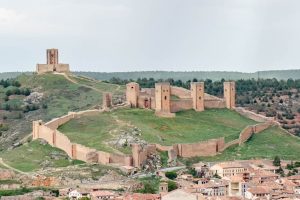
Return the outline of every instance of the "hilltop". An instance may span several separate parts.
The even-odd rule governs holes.
[[[179,112],[175,118],[171,119],[158,117],[154,115],[154,111],[139,109],[124,109],[115,110],[111,112],[101,113],[91,116],[85,116],[72,120],[66,124],[62,125],[59,129],[64,134],[69,137],[71,141],[85,145],[99,150],[110,151],[114,151],[114,148],[126,153],[127,148],[126,143],[130,143],[137,140],[143,141],[147,143],[158,143],[162,145],[172,145],[178,143],[195,143],[195,142],[224,137],[227,142],[238,138],[240,131],[248,125],[253,125],[255,122],[242,116],[235,112],[227,109],[212,109],[201,112],[196,112],[192,110]]]
[[[32,121],[39,119],[46,121],[48,121],[53,118],[61,116],[71,111],[77,111],[96,107],[102,104],[102,92],[112,92],[116,98],[123,99],[123,87],[117,85],[105,83],[84,77],[75,76],[71,75],[67,76],[52,74],[37,75],[35,74],[22,74],[13,79],[20,83],[20,89],[25,88],[31,90],[31,95],[27,96],[21,95],[10,95],[8,101],[3,100],[3,104],[8,105],[6,110],[1,110],[0,115],[1,119],[3,119],[3,124],[8,124],[8,130],[3,131],[0,141],[1,148],[5,149],[11,146],[13,143],[18,144],[18,142],[31,133],[32,125]],[[0,89],[1,97],[4,98],[7,91],[16,89],[9,87]],[[35,102],[24,102],[25,98],[30,98],[30,101],[37,101]]]

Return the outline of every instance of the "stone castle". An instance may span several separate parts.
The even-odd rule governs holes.
[[[58,49],[47,49],[46,53],[47,59],[47,64],[37,64],[36,68],[36,72],[39,74],[41,74],[49,72],[68,73],[69,71],[70,73],[69,64],[60,64],[59,61]]]
[[[204,93],[204,82],[192,82],[189,90],[183,88],[172,86],[168,83],[156,83],[154,88],[140,88],[139,84],[134,82],[126,84],[126,95],[127,103],[131,106],[129,107],[137,108],[154,109],[157,116],[166,117],[174,117],[176,112],[184,110],[194,109],[196,111],[200,112],[205,110],[205,108],[222,108],[235,109],[235,82],[224,82],[224,98],[221,98]]]

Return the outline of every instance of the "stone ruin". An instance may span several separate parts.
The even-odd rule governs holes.
[[[70,73],[69,64],[63,64],[59,63],[59,58],[58,49],[47,49],[46,53],[47,59],[47,64],[37,64],[36,67],[36,72],[39,74],[41,74],[49,72],[68,73],[69,71]]]

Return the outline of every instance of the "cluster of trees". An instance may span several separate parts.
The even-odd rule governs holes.
[[[6,96],[8,97],[12,95],[22,95],[29,96],[31,92],[30,89],[26,88],[13,88],[6,91]]]
[[[9,87],[10,86],[20,87],[21,86],[20,82],[14,79],[5,79],[7,80],[2,79],[1,81],[0,79],[0,85],[1,85],[5,88]]]
[[[140,77],[159,79],[166,79],[170,77],[184,81],[190,80],[194,78],[201,79],[222,80],[220,79],[224,78],[228,80],[250,79],[254,78],[255,79],[261,78],[266,79],[274,78],[286,80],[290,78],[296,79],[300,77],[300,70],[277,70],[273,71],[262,71],[251,73],[234,72],[218,71],[191,71],[187,72],[165,71],[147,71],[125,72],[113,72],[109,73],[103,72],[75,72],[76,75],[81,75],[91,77],[100,80],[109,80],[114,77],[118,77],[122,79],[132,79],[136,80]]]
[[[278,81],[278,80],[274,78],[272,79],[246,79],[248,80],[241,79],[236,81],[236,91],[239,96],[244,94],[251,95],[250,97],[259,97],[264,97],[266,91],[272,91],[275,95],[277,91],[288,90],[293,88],[300,89],[300,79],[295,80],[291,79]],[[223,83],[226,79],[222,79],[219,81],[213,81],[210,79],[203,80],[195,78],[187,81],[183,81],[179,79],[175,80],[171,78],[165,79],[143,78],[139,78],[135,80],[129,79],[122,79],[114,77],[109,80],[110,83],[123,85],[133,81],[139,83],[141,87],[149,88],[153,88],[157,82],[168,82],[172,85],[189,89],[190,87],[190,83],[193,82],[203,81],[205,84],[205,89],[207,93],[214,95],[219,96],[223,95]],[[249,103],[250,99],[249,97]]]
[[[299,173],[298,172],[297,168],[299,168],[300,166],[300,162],[295,162],[295,163],[291,161],[291,163],[289,164],[287,164],[286,169],[290,171],[285,175],[284,171],[281,165],[281,160],[279,156],[275,156],[274,160],[273,161],[273,165],[279,167],[276,171],[276,173],[280,174],[282,177],[286,176],[290,176],[294,175]]]

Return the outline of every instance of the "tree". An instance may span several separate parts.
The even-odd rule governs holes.
[[[177,178],[177,173],[173,171],[169,171],[171,172],[166,172],[165,175],[166,177],[172,180],[175,180],[173,179]]]
[[[222,177],[217,174],[217,171],[213,176],[213,178],[221,179]]]
[[[275,156],[273,163],[274,166],[281,166],[281,161],[279,157],[280,156]]]

